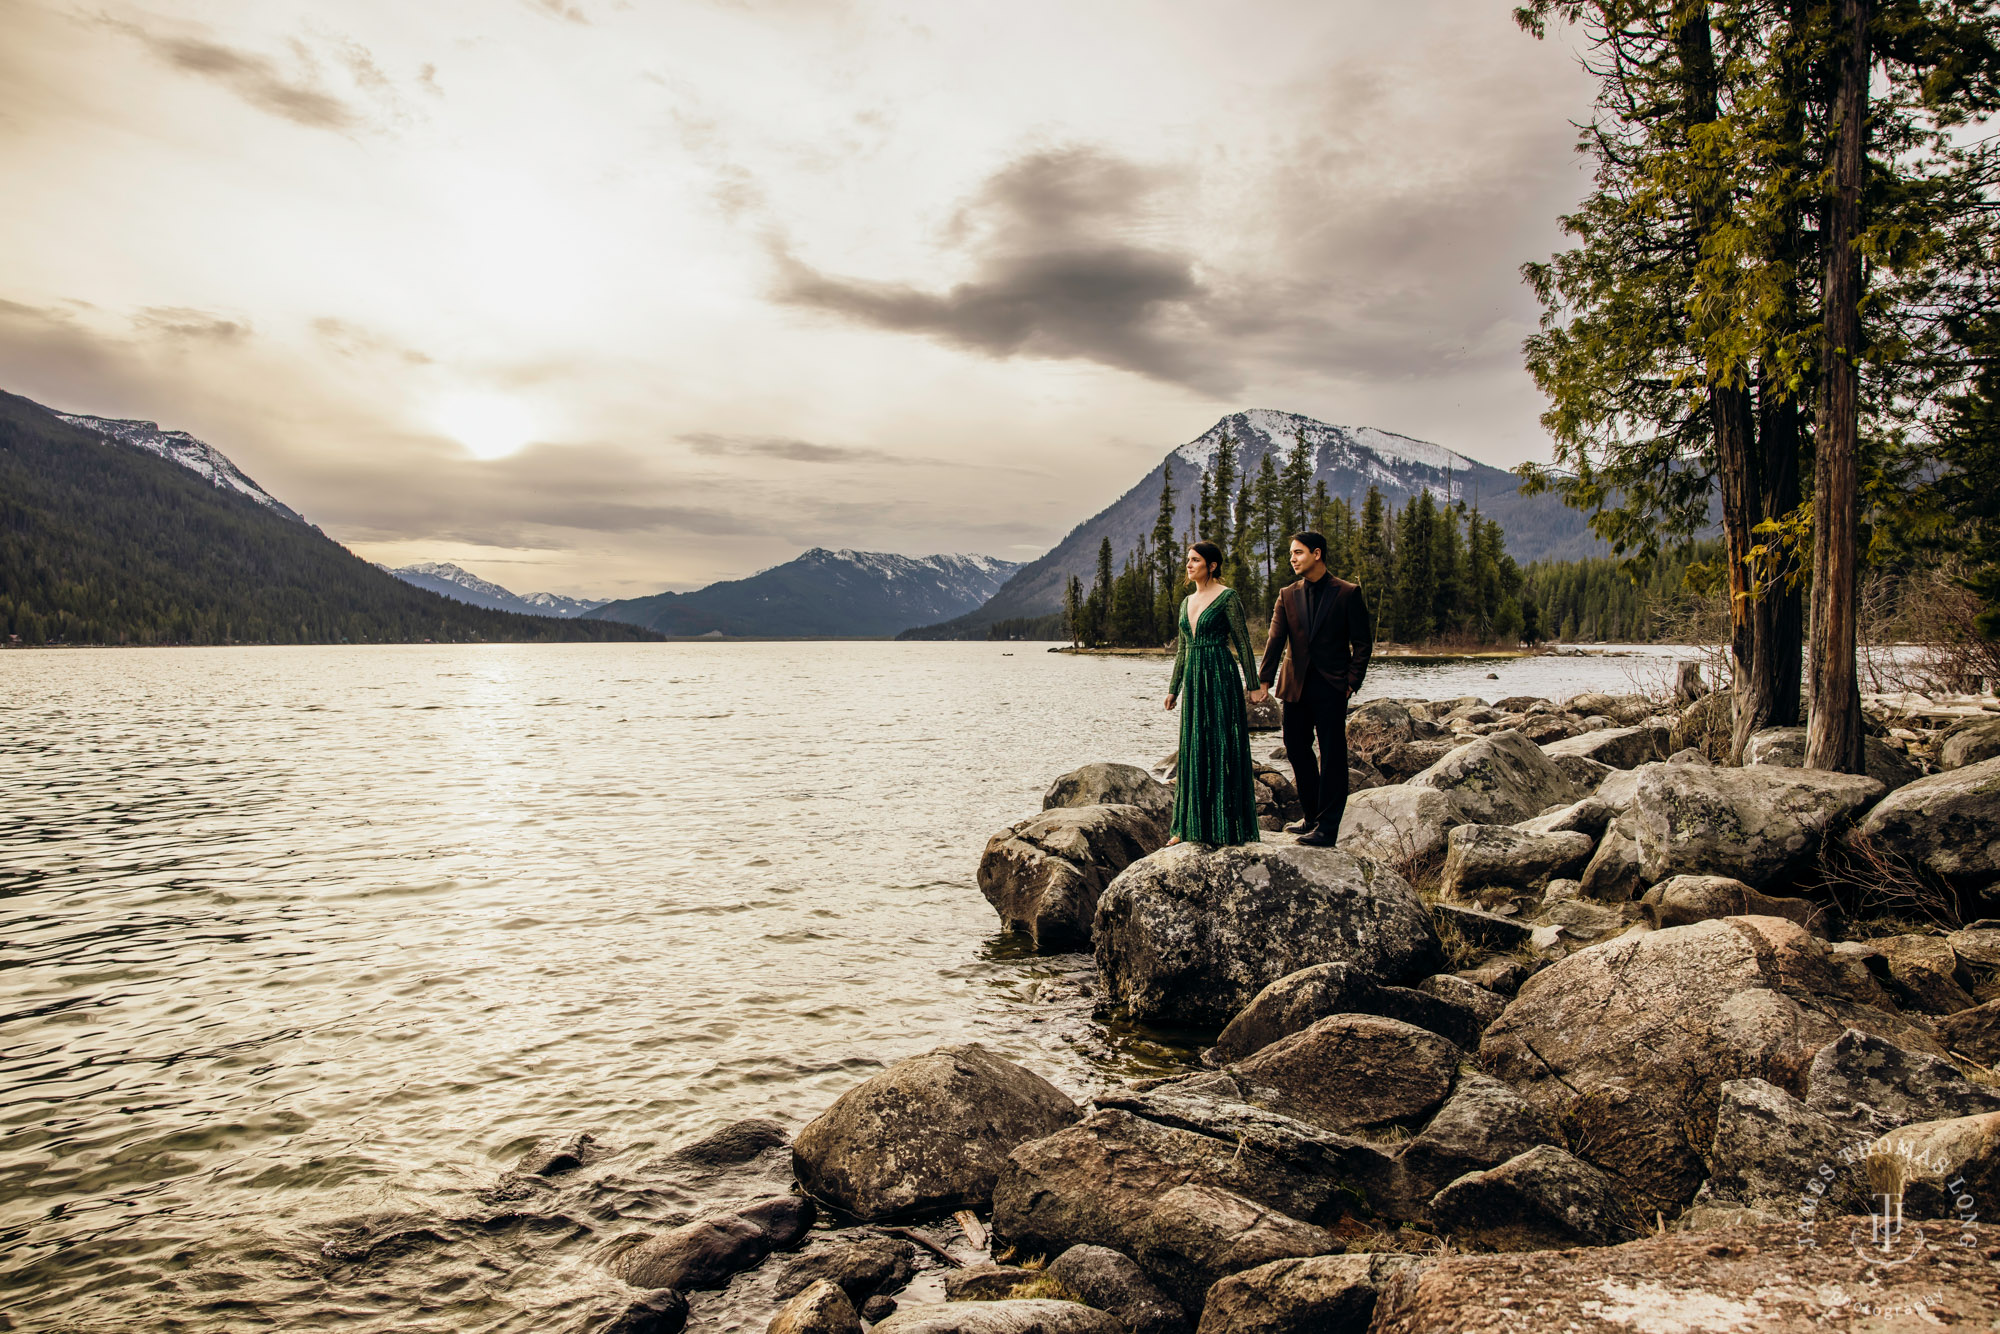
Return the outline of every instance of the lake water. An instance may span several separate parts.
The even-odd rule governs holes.
[[[569,1231],[517,1221],[426,1233],[347,1264],[337,1242],[358,1224],[458,1215],[537,1135],[586,1129],[637,1158],[755,1114],[797,1125],[881,1065],[942,1043],[981,1040],[1079,1094],[1161,1059],[1145,1036],[1040,1020],[1035,988],[1081,963],[1029,959],[1003,937],[973,881],[980,849],[994,830],[1034,812],[1051,777],[1094,759],[1152,764],[1176,744],[1161,660],[1052,655],[1036,644],[772,643],[63,651],[0,653],[0,1330],[580,1330],[633,1295],[588,1262],[592,1247],[641,1219],[678,1215],[602,1201]],[[1550,695],[1660,683],[1680,649],[1640,649],[1633,656],[1377,665],[1363,695]],[[720,1299],[697,1298],[695,1328],[762,1327]]]

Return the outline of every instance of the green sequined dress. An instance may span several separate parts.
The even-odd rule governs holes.
[[[1189,598],[1181,604],[1177,653],[1169,694],[1179,698],[1180,734],[1175,801],[1170,832],[1186,841],[1214,845],[1231,845],[1259,841],[1254,773],[1249,746],[1245,692],[1260,685],[1242,603],[1234,590],[1225,589],[1203,610],[1196,624],[1189,624]]]

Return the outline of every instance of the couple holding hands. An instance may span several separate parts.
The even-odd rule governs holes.
[[[1290,564],[1300,579],[1279,591],[1263,660],[1253,669],[1253,654],[1241,597],[1218,581],[1222,552],[1213,542],[1197,542],[1189,551],[1185,568],[1196,589],[1181,603],[1177,652],[1166,708],[1182,707],[1171,843],[1240,844],[1259,840],[1254,771],[1250,752],[1245,698],[1261,704],[1270,685],[1283,703],[1283,739],[1305,818],[1288,828],[1303,846],[1334,846],[1348,796],[1346,717],[1348,701],[1360,687],[1372,649],[1373,629],[1360,587],[1331,575],[1325,564],[1326,538],[1314,532],[1299,532],[1290,540]]]

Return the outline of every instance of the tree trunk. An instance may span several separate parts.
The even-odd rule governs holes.
[[[1861,346],[1859,311],[1863,269],[1858,248],[1870,61],[1868,38],[1869,0],[1840,0],[1836,30],[1836,133],[1833,192],[1828,202],[1824,278],[1822,376],[1815,455],[1812,611],[1811,699],[1805,763],[1809,767],[1852,773],[1862,771],[1861,718],[1855,656],[1858,603],[1858,358]]]

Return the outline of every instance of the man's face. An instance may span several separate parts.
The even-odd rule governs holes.
[[[1291,567],[1295,573],[1305,574],[1312,568],[1317,558],[1316,553],[1301,542],[1295,540],[1291,543],[1289,555]]]

